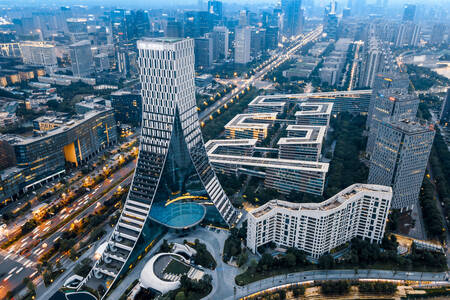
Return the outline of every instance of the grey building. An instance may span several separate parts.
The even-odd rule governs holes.
[[[209,34],[212,37],[213,41],[213,60],[217,61],[215,60],[227,59],[229,54],[229,32],[226,26],[215,26],[213,32]]]
[[[207,36],[209,35],[207,33],[206,37],[196,38],[195,39],[195,46],[194,50],[195,56],[195,67],[198,69],[207,69],[211,67],[213,62],[213,39]]]
[[[367,119],[366,124],[366,130],[368,130],[372,121],[374,107],[377,102],[377,98],[380,90],[391,89],[402,89],[406,91],[408,90],[410,81],[407,73],[393,72],[388,72],[384,73],[378,73],[375,77],[371,97],[370,95],[370,100]]]
[[[393,190],[392,208],[403,209],[412,209],[418,200],[420,190],[424,176],[435,133],[433,125],[427,124],[421,124],[418,122],[405,119],[394,119],[386,118],[379,124],[378,133],[372,157],[371,155],[368,183],[391,186]]]
[[[303,28],[303,12],[301,8],[301,0],[281,0],[281,7],[283,15],[283,33],[288,37],[295,36],[301,33]]]
[[[16,164],[13,172],[7,169],[2,174],[3,178],[1,184],[6,184],[13,180],[4,174],[20,175],[13,182],[16,188],[11,195],[2,195],[8,197],[30,189],[40,183],[51,179],[65,172],[66,164],[77,166],[85,164],[103,149],[117,142],[117,129],[112,109],[103,108],[88,112],[71,119],[57,117],[41,117],[34,122],[34,126],[41,130],[35,132],[35,136],[29,137],[14,136],[8,138],[8,142],[14,149]]]
[[[71,59],[73,76],[78,77],[87,77],[93,73],[93,60],[90,42],[88,40],[84,40],[73,44],[69,46],[70,56]]]
[[[374,149],[379,125],[383,119],[387,117],[400,118],[414,119],[417,113],[418,107],[420,100],[416,95],[408,93],[407,90],[401,89],[386,89],[377,91],[372,95],[373,107],[371,113],[368,117],[366,125],[369,129],[368,141],[366,148],[366,154],[371,155]]]

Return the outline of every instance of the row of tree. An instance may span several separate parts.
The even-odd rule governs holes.
[[[329,171],[327,175],[327,184],[323,197],[328,198],[334,195],[343,189],[355,183],[364,183],[367,181],[368,169],[366,165],[360,161],[359,156],[361,151],[365,150],[365,139],[363,136],[363,132],[366,120],[366,117],[360,115],[354,116],[348,113],[340,113],[336,118],[331,119],[331,126],[333,130],[330,134],[330,141],[336,141],[333,158],[330,164]]]
[[[441,214],[437,206],[438,204],[436,200],[434,192],[434,188],[432,184],[428,178],[425,178],[423,182],[419,197],[421,208],[422,208],[424,224],[428,234],[428,237],[433,238],[437,238],[442,241],[446,239],[446,234]]]

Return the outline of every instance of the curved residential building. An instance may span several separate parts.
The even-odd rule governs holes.
[[[259,247],[271,241],[284,248],[294,247],[304,251],[314,258],[318,258],[324,254],[356,237],[379,243],[384,235],[385,227],[392,197],[392,187],[370,184],[353,184],[329,199],[320,203],[293,203],[285,201],[273,200],[260,207],[248,213],[247,246],[255,253]]]
[[[210,222],[224,222],[231,226],[235,221],[237,213],[224,192],[210,164],[202,138],[195,101],[194,68],[194,40],[187,39],[161,38],[163,39],[144,39],[137,42],[139,53],[140,78],[142,89],[142,128],[138,161],[130,191],[120,217],[110,237],[107,248],[85,280],[85,285],[95,289],[104,296],[123,270],[127,270],[133,258],[141,252],[148,249],[155,235],[151,233],[159,227],[155,223],[174,229],[185,229],[196,225],[206,218]]]

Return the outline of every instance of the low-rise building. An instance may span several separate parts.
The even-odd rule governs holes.
[[[225,130],[225,134],[227,138],[233,139],[248,138],[256,138],[260,142],[266,138],[268,133],[269,128],[272,126],[277,117],[277,113],[257,113],[253,114],[238,114],[224,126]]]
[[[324,187],[325,179],[329,164],[312,161],[307,161],[288,159],[258,157],[254,156],[255,152],[271,150],[277,151],[277,149],[260,148],[256,147],[257,139],[237,139],[235,140],[210,140],[205,144],[210,162],[214,169],[217,173],[238,175],[241,174],[246,174],[258,177],[264,179],[264,185],[265,187],[274,189],[284,194],[288,194],[292,191],[303,192],[318,195],[322,195]]]
[[[294,159],[308,161],[319,161],[320,158],[323,140],[327,129],[325,126],[317,126],[295,125],[288,125],[286,129],[288,137],[281,138],[278,142],[279,150],[279,158],[284,159]]]
[[[295,113],[296,121],[296,125],[313,125],[324,126],[329,127],[330,117],[331,119],[331,114],[333,106],[333,103],[322,103],[304,102],[299,105],[300,110]]]
[[[15,194],[29,189],[40,183],[45,182],[64,173],[67,163],[78,166],[86,163],[103,149],[117,142],[117,130],[113,110],[106,108],[99,110],[93,110],[70,119],[63,116],[35,122],[36,126],[45,130],[35,131],[35,135],[30,137],[18,136],[2,136],[1,140],[6,140],[14,149],[17,171],[2,175],[6,179],[1,182],[0,189],[6,190],[5,185],[12,180],[11,184],[15,186],[14,193],[1,195],[4,197],[11,197]]]

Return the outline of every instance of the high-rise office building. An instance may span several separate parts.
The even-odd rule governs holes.
[[[434,24],[432,30],[430,39],[430,43],[436,45],[443,43],[445,34],[446,32],[446,25],[442,23],[437,23],[439,24]]]
[[[367,119],[366,128],[369,128],[369,132],[366,150],[367,155],[371,155],[374,150],[378,132],[379,125],[386,117],[414,119],[417,113],[420,100],[415,94],[408,93],[406,89],[386,89],[376,91],[372,96],[371,101],[372,107]]]
[[[236,211],[225,194],[210,164],[202,138],[195,101],[194,68],[194,39],[145,39],[138,41],[140,76],[142,88],[143,121],[141,133],[139,158],[129,193],[120,217],[110,237],[108,245],[100,259],[96,263],[84,283],[89,286],[97,287],[103,285],[105,293],[123,271],[128,269],[132,252],[136,254],[143,252],[152,239],[150,232],[155,229],[154,222],[173,229],[186,229],[196,225],[206,218],[210,222],[233,224],[237,217]]]
[[[395,47],[399,47],[410,46],[414,47],[418,46],[419,41],[420,37],[420,26],[410,21],[406,22],[404,22],[399,25],[395,39],[394,44]]]
[[[213,38],[213,60],[227,59],[229,54],[229,32],[226,26],[215,26],[210,36]]]
[[[93,73],[93,59],[90,42],[88,40],[84,40],[73,44],[69,46],[70,56],[72,67],[73,76],[80,77],[86,77]]]
[[[251,30],[251,42],[250,49],[251,47],[250,54],[252,58],[254,58],[261,54],[264,49],[265,45],[265,38],[266,30],[262,28],[258,28],[254,27]]]
[[[450,121],[450,87],[449,89],[448,87],[446,96],[442,104],[440,116],[440,123],[444,126],[448,126],[448,124]]]
[[[281,0],[281,7],[283,15],[283,34],[289,37],[291,36],[295,36],[301,33],[303,29],[303,12],[301,8],[301,0]]]
[[[265,39],[265,49],[274,49],[278,47],[278,36],[279,32],[278,27],[274,26],[268,26],[264,28],[266,29]]]
[[[240,64],[245,64],[251,61],[251,27],[247,26],[242,26],[244,27],[237,27],[235,30],[235,63]]]
[[[366,131],[370,128],[374,112],[375,105],[379,105],[379,91],[389,89],[403,89],[405,93],[408,90],[410,81],[407,73],[403,73],[394,71],[396,72],[390,72],[378,73],[375,77],[371,95],[370,100],[367,119],[366,124]],[[380,116],[379,118],[386,117],[384,116]],[[391,115],[390,111],[387,115]],[[418,107],[418,101],[417,104]]]
[[[184,13],[184,36],[192,38],[200,37],[207,33],[211,31],[213,27],[212,16],[208,11],[188,11]]]
[[[330,39],[334,39],[335,40],[337,39],[338,23],[338,18],[336,14],[336,5],[337,5],[335,1],[331,1],[329,8],[325,10],[324,31]]]
[[[416,12],[416,5],[410,4],[406,4],[404,7],[403,13],[403,17],[402,20],[405,21],[414,21]]]
[[[195,57],[195,66],[196,68],[205,69],[209,68],[212,66],[213,58],[213,39],[207,36],[209,35],[207,34],[206,33],[205,37],[197,38],[195,38],[195,45],[194,49]]]
[[[165,26],[164,32],[164,36],[166,37],[175,38],[179,38],[183,37],[183,26],[181,22],[173,20],[168,20]]]
[[[378,125],[377,137],[372,155],[370,161],[370,166],[368,179],[368,183],[391,186],[393,189],[392,207],[398,209],[412,209],[418,200],[420,190],[424,176],[435,133],[433,125],[429,124],[422,125],[418,122],[405,119],[398,119],[386,118]]]
[[[20,45],[22,55],[24,63],[27,64],[39,66],[53,67],[57,67],[57,62],[55,46],[51,44],[44,42],[21,42]]]

